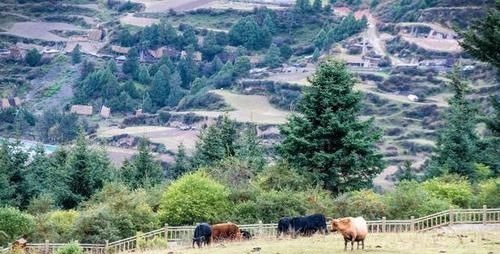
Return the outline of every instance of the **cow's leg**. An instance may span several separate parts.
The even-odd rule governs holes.
[[[353,251],[354,240],[351,240],[351,251]]]
[[[362,250],[364,250],[364,240],[362,240]]]
[[[359,250],[360,243],[361,242],[357,241],[357,249]]]
[[[348,250],[347,249],[347,245],[348,241],[347,239],[344,239],[345,243],[344,251]]]

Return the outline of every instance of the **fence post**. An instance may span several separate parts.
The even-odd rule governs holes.
[[[485,205],[483,205],[483,225],[486,225],[487,221],[487,206]]]
[[[414,216],[411,216],[410,223],[410,231],[413,232],[415,231],[415,223]]]
[[[382,217],[382,233],[385,233],[386,231],[386,217]]]
[[[108,252],[109,244],[109,240],[106,240],[105,243],[104,254],[107,254]]]
[[[49,240],[45,240],[44,248],[44,252],[45,254],[49,254]]]
[[[450,225],[453,225],[454,223],[454,213],[453,208],[450,207],[449,212]]]
[[[262,220],[259,220],[258,223],[258,233],[260,237],[262,234],[263,229]]]
[[[165,222],[164,227],[165,240],[168,244],[168,224],[166,223]]]

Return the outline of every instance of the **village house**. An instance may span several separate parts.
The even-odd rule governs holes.
[[[110,108],[107,107],[103,105],[100,112],[100,116],[103,118],[110,118],[111,116],[111,112]]]
[[[72,105],[70,111],[72,113],[78,114],[79,115],[83,115],[87,116],[92,115],[93,111],[93,107],[88,105]]]
[[[124,47],[116,45],[111,45],[111,51],[115,53],[123,55],[128,54],[128,52],[130,49],[130,47]]]
[[[21,101],[19,97],[13,97],[15,98],[10,97],[12,98],[2,98],[0,101],[0,108],[5,109],[7,109],[11,107],[20,107],[22,102]]]

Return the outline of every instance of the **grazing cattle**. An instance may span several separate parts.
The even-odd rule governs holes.
[[[228,240],[239,240],[241,237],[239,228],[236,224],[232,223],[220,223],[222,224],[217,224],[212,226],[212,239],[215,243],[215,241]]]
[[[198,248],[202,248],[204,242],[205,246],[210,245],[212,234],[212,230],[209,224],[205,223],[201,223],[196,226],[194,233],[193,240],[192,246],[193,244],[193,249],[195,243],[197,244]]]
[[[328,233],[327,229],[326,220],[325,216],[321,214],[314,214],[312,215],[296,217],[292,218],[291,223],[291,229],[293,236],[300,234],[306,236],[310,236],[319,231],[322,235]]]
[[[364,241],[368,233],[368,228],[366,222],[363,217],[358,217],[354,218],[350,217],[345,218],[337,219],[332,220],[331,224],[332,228],[332,232],[339,231],[344,236],[345,246],[344,250],[347,250],[347,244],[350,240],[351,244],[351,251],[353,248],[354,242],[357,242],[357,247],[359,250],[359,242],[363,243],[362,244],[362,249],[364,249]]]
[[[278,221],[277,234],[277,238],[278,238],[282,235],[286,235],[290,234],[291,225],[290,227],[291,218],[289,217],[283,217]]]
[[[249,231],[240,229],[240,234],[242,239],[245,240],[250,240],[253,236]]]

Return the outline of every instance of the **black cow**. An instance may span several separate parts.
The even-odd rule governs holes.
[[[199,249],[200,248],[204,245],[202,244],[205,243],[205,245],[210,245],[212,233],[211,227],[209,224],[205,223],[201,223],[196,226],[194,233],[193,242],[192,244],[194,249],[194,244],[196,243]]]
[[[325,216],[321,214],[312,214],[314,215],[301,216],[292,218],[290,222],[292,234],[294,237],[298,234],[306,236],[310,236],[319,231],[322,234],[326,234],[328,233],[327,229],[326,220]]]
[[[249,231],[240,229],[240,234],[242,239],[245,240],[250,240],[253,236]]]
[[[278,222],[277,234],[277,238],[278,238],[282,235],[288,235],[290,232],[291,226],[290,228],[291,218],[289,217],[282,217]]]

